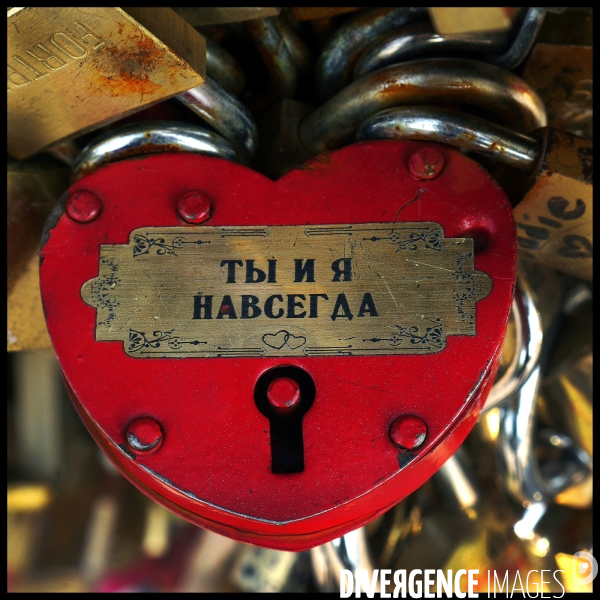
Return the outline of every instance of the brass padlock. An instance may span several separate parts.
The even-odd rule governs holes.
[[[169,8],[68,8],[12,8],[8,12],[8,152],[17,159],[26,158],[76,134],[82,134],[145,107],[202,84],[205,78],[205,39]]]
[[[549,125],[556,128],[588,139],[592,138],[592,86],[593,82],[592,65],[592,46],[537,43],[533,49],[525,66],[523,77],[538,93],[546,105]]]
[[[593,154],[592,141],[549,128],[532,133],[533,137],[540,141],[541,157],[529,178],[509,176],[512,181],[505,186],[515,199],[521,199],[514,210],[519,234],[518,240],[521,253],[526,257],[582,279],[592,281],[593,230],[592,174]]]

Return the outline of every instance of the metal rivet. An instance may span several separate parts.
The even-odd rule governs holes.
[[[288,410],[297,405],[300,399],[300,388],[298,383],[293,379],[286,377],[281,377],[272,381],[269,385],[266,393],[267,399],[272,406],[281,410]]]
[[[147,454],[155,452],[160,448],[163,438],[163,433],[161,427],[153,418],[147,417],[142,417],[134,420],[127,426],[126,439],[129,446],[134,452]]]
[[[98,217],[102,209],[102,205],[100,199],[93,193],[86,190],[74,192],[70,194],[67,203],[67,214],[75,221],[81,223],[87,223],[92,221]]]
[[[444,158],[442,154],[435,149],[430,147],[426,147],[419,150],[412,155],[409,160],[409,169],[413,178],[420,180],[430,180],[439,176],[444,167]]]
[[[427,434],[427,428],[425,422],[419,417],[412,415],[403,415],[396,418],[392,423],[389,431],[390,437],[393,443],[400,448],[406,450],[412,450],[421,446],[425,441]]]
[[[186,194],[177,201],[177,210],[180,217],[185,221],[189,223],[198,224],[206,221],[211,216],[211,198],[206,194],[199,191],[193,191]]]

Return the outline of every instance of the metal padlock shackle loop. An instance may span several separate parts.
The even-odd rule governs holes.
[[[257,138],[257,130],[253,117],[245,106],[234,96],[228,92],[212,78],[206,77],[205,83],[180,94],[175,97],[192,111],[203,119],[229,142],[243,162],[249,161],[256,152]]]
[[[413,59],[430,50],[446,52],[474,52],[482,54],[488,62],[509,70],[516,68],[525,58],[532,47],[547,12],[546,8],[530,7],[525,11],[511,43],[509,34],[495,34],[452,36],[435,34],[427,18],[427,9],[420,7],[408,8],[375,8],[356,15],[341,26],[327,42],[317,62],[315,73],[317,92],[322,100],[326,100],[341,90],[353,78],[357,78],[376,69],[409,59]],[[415,28],[405,26],[421,21]]]
[[[106,164],[139,155],[164,152],[193,152],[222,158],[235,162],[241,162],[230,143],[218,134],[197,126],[180,122],[160,121],[146,121],[128,125],[105,133],[91,141],[81,152],[72,167],[72,183],[98,169]]]
[[[315,82],[317,93],[322,101],[329,99],[341,90],[352,79],[352,70],[354,62],[368,45],[378,37],[405,25],[427,18],[427,10],[423,7],[413,7],[391,8],[375,8],[362,11],[340,26],[332,35],[323,48],[315,66]]]
[[[207,75],[216,81],[228,92],[236,96],[244,90],[246,83],[246,79],[245,74],[235,58],[214,41],[205,35],[206,49],[206,67]]]
[[[517,311],[513,311],[519,340],[519,314],[525,343],[515,351],[516,364],[523,365],[511,376],[507,376],[511,369],[496,383],[489,396],[483,411],[500,405],[500,427],[496,449],[497,467],[509,492],[517,501],[533,503],[548,502],[559,493],[574,483],[581,481],[591,472],[591,458],[583,449],[579,449],[568,436],[554,432],[548,439],[554,446],[570,452],[570,463],[568,476],[552,478],[543,473],[535,454],[536,438],[535,430],[537,398],[543,364],[540,364],[542,340],[541,320],[533,302],[533,296],[523,276],[518,275],[518,286],[520,292],[515,299]],[[524,359],[519,356],[526,352]]]
[[[299,74],[306,75],[310,74],[312,66],[312,53],[310,49],[298,34],[286,16],[287,13],[282,12],[281,16],[272,18],[281,38],[287,49],[294,68],[296,68]]]
[[[515,349],[510,363],[504,374],[495,381],[482,410],[482,414],[502,404],[513,397],[513,396],[530,377],[534,369],[538,366],[542,350],[543,334],[541,316],[537,308],[532,290],[523,277],[518,275],[517,282],[511,313],[515,326]]]
[[[357,79],[368,73],[381,68],[406,61],[429,56],[450,56],[454,53],[461,54],[469,53],[480,55],[497,50],[501,50],[507,46],[508,36],[504,33],[470,34],[459,35],[447,35],[437,33],[429,21],[420,21],[391,32],[384,36],[378,38],[363,51],[355,65],[353,73],[353,80]]]
[[[569,476],[549,477],[543,474],[535,454],[536,438],[535,434],[536,404],[540,379],[541,366],[537,365],[510,401],[501,407],[500,428],[496,449],[497,467],[507,490],[517,501],[530,503],[549,502],[558,494],[574,484],[581,482],[591,471],[592,460],[583,449],[577,448],[571,439],[564,434],[552,433],[557,439],[556,447],[568,450],[570,454]]]
[[[503,53],[499,55],[495,54],[488,54],[486,60],[491,63],[509,70],[516,69],[526,57],[531,49],[540,30],[545,16],[549,8],[541,7],[528,7],[520,26],[519,30],[510,47]]]
[[[249,20],[242,23],[229,23],[230,28],[242,39],[253,42],[264,63],[269,75],[269,86],[256,96],[247,101],[253,111],[260,112],[278,99],[284,97],[292,97],[296,91],[299,75],[308,75],[312,66],[312,53],[283,13],[280,17],[269,17]],[[209,43],[207,47],[207,52],[211,48],[214,43]],[[210,65],[209,57],[207,53],[207,70]]]
[[[90,142],[81,152],[72,140],[66,140],[49,148],[51,154],[74,169],[72,179],[77,180],[103,164],[131,156],[152,152],[184,151],[205,153],[218,156],[246,164],[256,152],[257,144],[257,129],[253,117],[242,103],[213,79],[206,77],[205,84],[174,96],[217,131],[220,136],[207,129],[183,123],[171,123],[165,131],[165,123],[153,122],[125,126],[121,129],[104,132]],[[106,154],[113,150],[119,154],[120,158]],[[132,138],[138,134],[146,134],[146,140],[142,137]],[[117,138],[113,145],[109,141],[112,137]],[[229,158],[232,150],[234,158]],[[152,142],[148,136],[152,135]],[[131,136],[126,139],[122,136]]]
[[[396,139],[423,140],[450,145],[463,151],[474,152],[529,173],[535,168],[541,155],[541,147],[538,141],[533,138],[523,135],[484,119],[453,110],[424,106],[416,107],[397,107],[383,110],[372,115],[359,126],[356,135],[356,141],[376,139]]]
[[[380,110],[397,106],[435,104],[452,102],[481,107],[501,117],[506,125],[518,131],[531,131],[546,125],[546,115],[543,102],[531,87],[511,72],[483,62],[465,59],[446,59],[436,58],[416,60],[375,71],[356,80],[312,113],[299,126],[299,137],[306,148],[316,153],[334,149],[351,142],[357,129],[364,120]]]
[[[273,17],[269,17],[261,19],[251,20],[243,24],[250,35],[269,73],[269,84],[267,88],[251,101],[255,110],[259,111],[266,107],[280,97],[292,97],[296,90],[298,78],[297,64],[302,64],[302,59],[294,61],[296,50],[301,47],[299,38],[291,36],[288,28],[279,26]]]
[[[211,155],[246,164],[256,151],[257,131],[253,117],[241,102],[211,78],[207,77],[204,84],[177,95],[177,99],[214,128],[218,133],[191,124],[163,121],[149,121],[125,126],[116,130],[106,132],[91,141],[72,162],[72,181],[77,180],[107,163],[137,155],[161,152],[195,152]]]

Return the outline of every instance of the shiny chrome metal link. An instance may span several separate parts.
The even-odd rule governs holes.
[[[256,151],[257,132],[254,120],[249,112],[241,102],[211,78],[207,77],[204,84],[177,95],[176,98],[210,125],[217,133],[194,125],[167,121],[148,121],[125,126],[119,129],[103,133],[88,144],[75,160],[66,151],[63,160],[69,160],[72,167],[72,179],[75,181],[110,162],[143,154],[163,152],[195,152],[219,157],[246,164]]]
[[[234,96],[228,92],[224,88],[208,76],[204,84],[177,95],[176,98],[205,121],[231,144],[243,163],[247,161],[256,153],[257,132],[254,120],[247,108]]]
[[[541,28],[547,9],[539,7],[529,7],[525,13],[520,25],[519,29],[510,47],[503,54],[489,54],[485,57],[487,61],[509,70],[512,70],[519,66],[532,48],[538,33]]]
[[[147,121],[124,126],[117,130],[106,132],[88,144],[79,155],[72,168],[72,180],[76,181],[108,163],[143,154],[166,152],[194,152],[219,157],[239,163],[239,159],[230,143],[218,134],[193,125],[166,121]]]
[[[350,80],[352,71],[355,79],[382,67],[433,54],[439,56],[461,56],[479,54],[481,59],[509,70],[516,68],[530,51],[541,26],[546,12],[545,8],[526,8],[511,41],[510,34],[498,33],[453,36],[437,34],[428,20],[426,9],[418,7],[408,8],[377,8],[361,12],[341,26],[330,39],[323,50],[316,67],[316,80],[317,92],[322,100],[327,100],[342,89]]]
[[[516,296],[513,314],[515,319],[517,341],[524,339],[517,346],[512,363],[504,376],[495,383],[485,405],[484,411],[500,405],[500,428],[496,448],[497,466],[508,492],[520,503],[548,503],[559,493],[574,484],[580,482],[591,473],[591,457],[582,449],[578,448],[567,435],[548,430],[536,434],[536,405],[542,369],[542,337],[541,320],[534,304],[535,300],[524,277],[520,275],[517,282],[520,293]],[[540,467],[535,450],[542,443],[562,451],[562,458]]]
[[[592,459],[586,451],[576,445],[569,436],[551,429],[545,429],[538,432],[536,439],[539,446],[544,445],[551,448],[560,450],[562,454],[561,458],[548,462],[540,467],[541,474],[549,490],[555,495],[574,484],[582,482],[592,471]]]
[[[501,405],[512,397],[524,384],[530,377],[534,369],[538,367],[542,349],[543,335],[541,318],[536,306],[531,289],[523,277],[518,275],[516,289],[512,307],[512,317],[514,321],[516,346],[511,361],[503,375],[495,381],[482,410],[484,412]]]
[[[273,18],[273,21],[288,51],[290,57],[299,74],[305,75],[309,75],[312,65],[312,52],[295,30],[291,23],[284,17]]]
[[[316,153],[334,149],[352,141],[356,131],[363,121],[378,111],[396,106],[437,104],[450,102],[482,108],[496,115],[511,129],[528,132],[546,125],[546,116],[543,103],[533,89],[518,77],[510,72],[490,64],[472,60],[435,58],[416,60],[375,71],[364,76],[350,84],[305,119],[300,125],[299,132],[300,139],[307,148]]]
[[[228,92],[236,96],[244,90],[246,83],[245,73],[244,72],[235,58],[207,36],[205,37],[206,45],[206,74],[217,82]]]
[[[292,53],[296,48],[292,34],[283,27],[285,40],[282,36],[274,18],[265,18],[245,22],[244,24],[252,39],[269,73],[269,86],[251,102],[253,110],[259,112],[279,98],[289,98],[293,96],[297,86],[298,74],[297,68],[294,60],[288,49],[288,43],[292,48]]]
[[[473,54],[479,55],[504,49],[508,44],[508,38],[505,33],[458,35],[453,36],[438,34],[429,21],[421,21],[388,33],[378,38],[365,49],[356,63],[353,75],[354,79],[381,68],[413,59],[430,56],[457,56],[462,57]]]
[[[427,107],[397,107],[377,112],[362,123],[356,134],[356,141],[375,139],[400,139],[423,140],[447,144],[465,151],[471,151],[527,172],[532,171],[540,157],[541,150],[536,140],[486,120],[456,111]]]
[[[380,36],[407,24],[426,18],[427,12],[425,7],[415,8],[375,8],[360,12],[340,27],[333,35],[322,50],[315,68],[315,80],[317,93],[322,100],[326,100],[336,94],[350,81],[355,63],[365,48]]]
[[[497,466],[507,491],[518,501],[522,503],[550,502],[556,495],[571,485],[580,482],[591,473],[591,458],[584,450],[576,448],[571,439],[554,431],[548,438],[555,436],[555,447],[570,451],[560,462],[541,471],[535,453],[537,444],[535,433],[536,401],[540,379],[541,367],[537,365],[509,403],[501,407],[500,430],[497,445]]]
[[[472,519],[476,514],[476,510],[479,506],[481,502],[481,493],[474,478],[469,472],[467,465],[469,461],[467,454],[460,447],[455,454],[451,456],[437,472],[432,476],[441,492],[443,499],[443,503],[451,509],[468,514]]]
[[[206,122],[216,133],[200,127],[181,123],[147,122],[130,125],[118,130],[104,133],[92,141],[80,153],[73,141],[67,141],[52,148],[51,152],[54,156],[72,167],[74,181],[107,163],[134,155],[167,151],[184,151],[210,154],[245,164],[255,155],[257,143],[257,128],[252,116],[243,103],[208,76],[204,84],[177,95],[177,99]],[[109,141],[114,137],[114,142]]]

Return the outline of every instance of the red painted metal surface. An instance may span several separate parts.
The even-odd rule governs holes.
[[[130,481],[158,502],[196,524],[240,540],[273,548],[301,550],[329,541],[371,520],[407,496],[431,476],[459,446],[475,423],[495,374],[511,306],[515,276],[516,238],[512,210],[503,192],[479,165],[449,148],[435,146],[444,159],[442,172],[432,180],[414,180],[407,167],[415,151],[432,145],[419,142],[377,141],[358,144],[314,158],[275,183],[250,169],[217,158],[179,154],[156,155],[113,163],[75,183],[69,193],[90,190],[102,201],[102,212],[89,223],[77,223],[58,209],[51,218],[41,254],[41,287],[48,328],[74,404],[94,438]],[[178,215],[178,199],[196,189],[211,197],[211,215],[205,225],[280,225],[433,221],[442,225],[446,237],[476,237],[475,268],[492,277],[492,292],[476,304],[476,336],[450,336],[443,352],[425,355],[278,358],[140,359],[125,355],[122,342],[95,342],[96,310],[83,302],[79,291],[86,281],[98,276],[100,244],[127,244],[131,230],[141,227],[186,225]],[[266,370],[285,363],[307,370],[316,385],[315,401],[303,420],[305,468],[301,473],[278,475],[270,472],[269,420],[258,411],[253,398],[254,384]],[[149,417],[159,423],[164,434],[157,452],[134,454],[127,449],[127,426],[139,417]],[[403,413],[421,418],[428,427],[425,442],[409,455],[390,441],[390,425]]]

